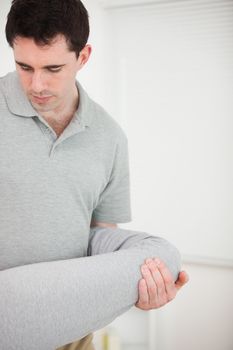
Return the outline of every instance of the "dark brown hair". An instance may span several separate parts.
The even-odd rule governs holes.
[[[89,22],[88,13],[82,2],[79,0],[13,0],[10,11],[7,18],[6,29],[5,27],[7,41],[12,48],[17,36],[32,38],[39,45],[43,45],[50,44],[55,37],[59,34],[65,35],[69,50],[76,52],[77,57],[86,44],[89,36]]]

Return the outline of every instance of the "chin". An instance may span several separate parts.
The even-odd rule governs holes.
[[[50,104],[39,104],[31,101],[31,103],[34,109],[39,112],[48,112],[54,109],[54,108],[55,107]]]
[[[33,104],[33,107],[36,111],[40,113],[41,112],[48,112],[52,109],[50,108],[45,106],[41,106],[39,105]]]

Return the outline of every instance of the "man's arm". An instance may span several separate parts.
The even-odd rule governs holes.
[[[42,263],[27,265],[6,270],[0,272],[0,308],[1,312],[0,325],[0,333],[1,345],[3,349],[12,350],[17,348],[27,350],[50,350],[79,339],[90,333],[107,325],[120,315],[131,308],[136,302],[138,298],[138,282],[141,277],[140,266],[148,256],[158,256],[163,260],[171,271],[174,279],[176,279],[180,269],[180,257],[177,249],[168,242],[158,237],[151,236],[146,233],[107,227],[95,227],[90,230],[90,239],[88,253],[93,256],[75,259]]]
[[[117,225],[118,224],[113,223],[115,224],[111,223],[100,222],[94,221],[92,218],[91,222],[91,226],[90,224],[91,229],[93,227],[110,227],[114,228],[115,227],[116,229]]]
[[[149,310],[156,309],[166,304],[174,299],[178,291],[188,282],[189,278],[188,274],[184,271],[180,272],[176,281],[174,281],[173,277],[166,265],[165,266],[164,262],[156,258],[147,258],[144,263],[141,267],[141,271],[142,277],[138,284],[138,299],[135,305],[138,308],[142,310]],[[92,220],[91,223],[91,227],[117,227],[117,224],[101,222],[97,222]]]

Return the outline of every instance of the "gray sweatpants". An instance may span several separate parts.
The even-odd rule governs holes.
[[[165,262],[176,280],[180,267],[180,254],[174,246],[164,239],[143,232],[133,231],[117,228],[104,228],[96,227],[91,229],[87,257],[74,259],[39,263],[11,268],[0,272],[0,350],[52,350],[82,338],[88,334],[107,325],[117,317],[131,308],[136,302],[138,298],[138,282],[141,277],[140,266],[146,257],[159,257]]]

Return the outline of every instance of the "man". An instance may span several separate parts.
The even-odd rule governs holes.
[[[131,221],[129,190],[129,177],[127,139],[122,129],[100,106],[90,99],[76,79],[76,74],[87,62],[91,53],[91,46],[87,44],[89,32],[88,14],[80,0],[13,0],[6,27],[6,37],[13,50],[17,71],[2,78],[0,84],[0,194],[0,241],[0,307],[2,316],[0,322],[0,334],[2,349],[42,350],[61,349],[93,349],[91,332],[104,326],[134,305],[145,311],[160,307],[173,299],[178,291],[189,279],[185,272],[179,273],[180,265],[179,253],[169,242],[146,233],[120,229],[116,224]]]

